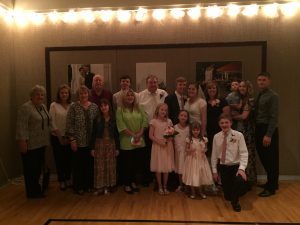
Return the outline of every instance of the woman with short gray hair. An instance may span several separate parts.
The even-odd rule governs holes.
[[[17,121],[17,125],[16,138],[18,142],[23,164],[23,168],[25,183],[26,194],[27,198],[39,198],[43,197],[41,186],[39,180],[45,159],[45,150],[49,143],[50,131],[50,127],[51,121],[46,106],[43,104],[46,93],[44,86],[36,85],[30,90],[30,100],[23,104],[20,108],[18,114]]]

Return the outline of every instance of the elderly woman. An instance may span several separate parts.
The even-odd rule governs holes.
[[[254,127],[254,122],[252,119],[253,108],[254,106],[253,89],[252,84],[248,81],[241,81],[239,84],[239,93],[241,97],[242,101],[242,106],[238,115],[233,116],[233,127],[244,135],[248,151],[248,164],[246,170],[247,177],[250,185],[256,184],[257,180],[256,164],[255,155],[255,150]]]
[[[124,191],[129,194],[139,191],[136,185],[136,177],[140,169],[141,160],[143,160],[143,154],[145,154],[145,142],[143,137],[144,133],[144,128],[147,127],[147,118],[145,113],[143,109],[138,106],[136,96],[133,90],[129,89],[123,97],[122,106],[117,109],[116,115],[117,127],[119,132],[120,146],[120,154],[123,174],[122,178],[125,186]]]
[[[213,138],[215,134],[222,130],[221,129],[218,123],[219,119],[219,116],[224,113],[224,114],[228,114],[230,113],[230,109],[226,100],[222,98],[219,97],[219,92],[217,83],[214,81],[210,81],[206,83],[206,84],[204,93],[206,98],[207,104],[207,129],[208,147],[208,151],[205,153],[209,156],[211,155]]]
[[[71,95],[70,88],[67,84],[63,84],[58,88],[56,100],[50,105],[49,113],[51,116],[53,128],[51,138],[51,142],[53,149],[54,157],[55,161],[58,180],[60,184],[60,189],[64,190],[71,185],[70,179],[71,177],[71,151],[70,147],[69,142],[65,135],[66,127],[66,121],[67,113],[69,109],[71,102]]]
[[[76,194],[82,195],[86,191],[90,191],[93,187],[93,158],[91,155],[91,145],[93,129],[93,125],[99,114],[99,110],[97,105],[89,101],[89,90],[86,86],[82,85],[77,91],[78,101],[71,105],[67,115],[66,130],[66,135],[68,136],[73,154],[73,162],[72,166],[73,174],[73,188]]]
[[[22,105],[18,113],[16,138],[18,142],[23,164],[23,168],[25,183],[26,194],[27,198],[39,198],[44,197],[39,181],[43,164],[45,160],[45,151],[46,147],[49,143],[50,131],[50,117],[47,111],[46,107],[43,103],[46,92],[44,87],[39,85],[35,85],[32,89],[30,93],[30,100]]]
[[[206,106],[207,104],[204,98],[201,98],[205,96],[199,96],[199,94],[202,94],[202,90],[200,86],[195,82],[188,84],[188,99],[184,105],[184,109],[188,111],[190,116],[190,123],[197,122],[199,122],[201,126],[201,132],[204,136],[206,133],[206,120],[207,110]]]

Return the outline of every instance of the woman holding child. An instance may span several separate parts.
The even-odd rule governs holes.
[[[254,124],[252,120],[253,107],[254,107],[253,89],[252,84],[248,81],[240,81],[238,90],[241,98],[241,108],[238,114],[232,116],[235,129],[243,133],[247,147],[249,155],[248,161],[248,165],[246,171],[249,183],[252,185],[256,183],[257,179],[256,167],[255,156],[255,149],[254,128]]]

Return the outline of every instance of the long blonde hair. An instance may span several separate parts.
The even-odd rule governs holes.
[[[158,115],[160,107],[162,107],[164,104],[167,108],[167,111],[165,119],[167,120],[168,118],[168,105],[165,103],[159,103],[156,108],[154,114],[154,118],[158,119]]]

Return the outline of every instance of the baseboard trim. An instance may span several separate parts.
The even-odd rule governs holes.
[[[282,181],[286,180],[291,181],[299,181],[300,179],[300,175],[279,175],[279,180]],[[266,180],[267,178],[267,176],[265,175],[258,175],[257,178],[259,180]]]

